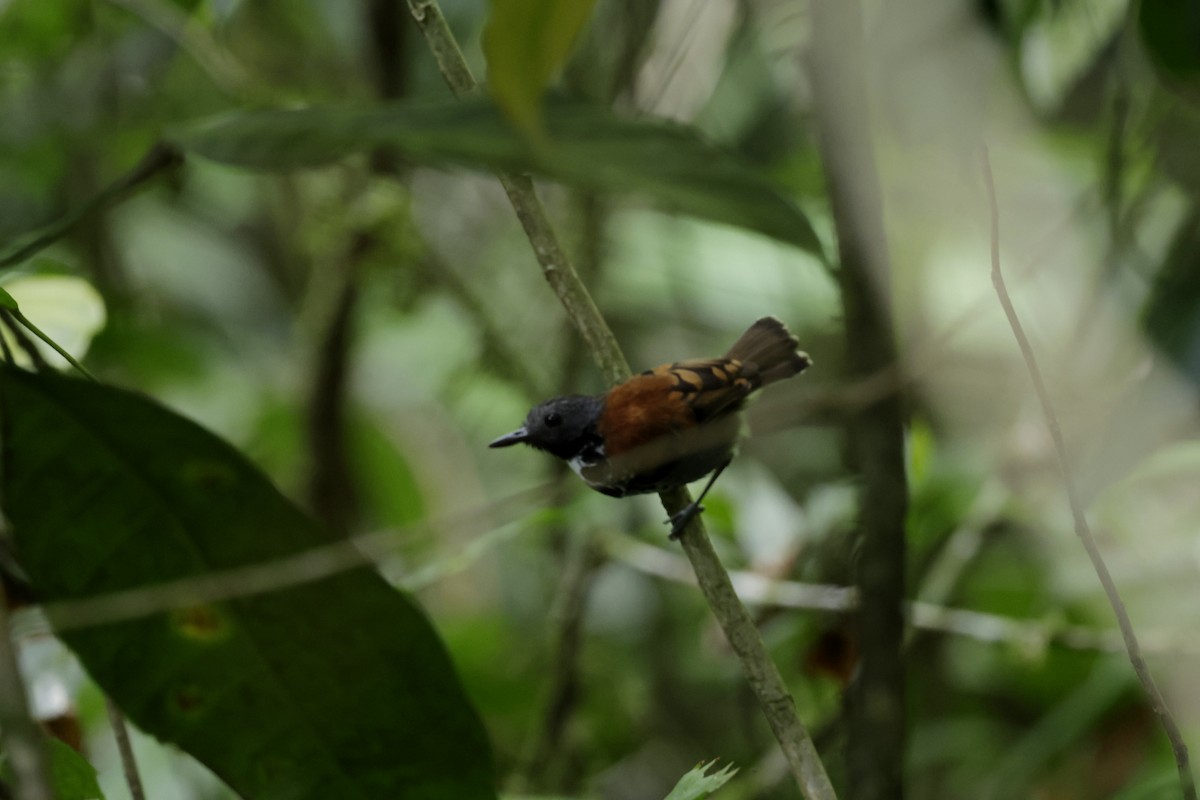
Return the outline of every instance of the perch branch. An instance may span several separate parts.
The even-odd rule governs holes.
[[[709,540],[702,521],[697,516],[679,538],[695,570],[703,594],[742,663],[743,669],[760,705],[786,757],[797,784],[808,798],[824,800],[836,797],[813,742],[798,717],[793,700],[746,608],[741,604]],[[629,367],[608,326],[562,248],[528,177],[502,173],[498,176],[530,241],[544,275],[611,385],[629,376]],[[477,84],[435,0],[408,0],[410,9],[452,91],[458,96],[476,90]],[[682,488],[659,495],[666,510],[672,514],[684,508],[691,500],[689,493]]]
[[[1190,769],[1188,750],[1178,726],[1153,678],[1146,663],[1138,640],[1117,588],[1104,561],[1086,518],[1083,504],[1074,481],[1062,432],[1031,345],[1025,333],[1007,290],[1001,269],[999,225],[999,212],[990,160],[985,148],[981,160],[990,213],[991,233],[991,277],[997,295],[1011,328],[1032,381],[1053,445],[1072,515],[1075,532],[1086,550],[1117,620],[1132,667],[1169,740],[1179,773],[1182,797],[1186,800],[1196,800],[1197,796],[1194,779]]]

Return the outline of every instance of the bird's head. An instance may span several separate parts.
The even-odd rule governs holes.
[[[488,447],[497,448],[524,443],[563,459],[569,459],[577,455],[594,442],[596,435],[595,427],[603,406],[603,397],[571,395],[549,399],[533,408],[520,428],[491,442]]]

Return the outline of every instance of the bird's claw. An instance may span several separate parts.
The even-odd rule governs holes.
[[[671,531],[669,537],[672,540],[678,540],[689,523],[696,517],[705,510],[704,506],[694,502],[688,504],[685,508],[671,516],[670,518],[663,523],[671,525]]]

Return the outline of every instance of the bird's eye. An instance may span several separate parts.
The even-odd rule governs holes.
[[[562,421],[561,416],[555,412],[550,412],[545,416],[544,421],[545,425],[552,428],[560,425]]]

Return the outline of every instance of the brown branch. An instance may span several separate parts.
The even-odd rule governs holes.
[[[750,616],[733,591],[730,580],[712,547],[701,519],[697,515],[679,538],[696,572],[701,590],[739,658],[751,687],[787,759],[798,786],[807,797],[823,800],[836,797],[813,743],[797,715],[795,705]],[[566,256],[528,177],[503,173],[498,176],[514,208],[546,278],[611,385],[628,378],[629,367],[609,327]],[[435,0],[408,0],[410,9],[452,91],[458,96],[476,90],[477,84]],[[669,514],[677,513],[692,501],[687,490],[682,488],[659,495]]]
[[[906,555],[905,529],[908,495],[904,449],[904,411],[899,393],[892,390],[864,406],[849,418],[850,457],[861,477],[857,550],[854,577],[862,601],[854,620],[861,657],[859,671],[845,693],[848,719],[847,770],[850,796],[856,800],[894,800],[903,796],[903,762],[905,738],[905,676],[902,650]],[[820,153],[827,179],[840,256],[839,276],[845,319],[846,361],[851,377],[862,379],[879,375],[898,364],[889,304],[889,267],[880,191],[871,138],[865,70],[862,8],[858,0],[815,0],[812,6],[813,42],[812,78]]]
[[[582,642],[584,614],[590,589],[597,571],[604,561],[603,555],[596,547],[592,536],[569,536],[561,566],[561,577],[548,620],[551,629],[550,650],[552,667],[544,700],[541,705],[539,725],[528,745],[520,772],[510,790],[523,792],[532,789],[543,791],[563,791],[567,787],[555,786],[555,767],[567,743],[565,733],[580,696],[579,656]]]
[[[348,536],[358,514],[359,506],[354,470],[348,449],[347,413],[348,397],[347,383],[350,366],[354,320],[359,294],[360,264],[374,246],[374,239],[368,233],[360,232],[354,235],[341,260],[340,284],[321,337],[306,415],[310,464],[307,485],[308,504],[314,514],[338,537]]]
[[[1050,435],[1072,515],[1075,533],[1081,541],[1091,561],[1118,623],[1132,667],[1170,743],[1180,778],[1181,793],[1185,800],[1196,800],[1197,794],[1193,775],[1190,770],[1188,750],[1177,724],[1151,674],[1121,597],[1104,561],[1086,518],[1083,504],[1073,478],[1064,438],[1034,353],[1008,293],[1001,269],[999,223],[999,212],[990,160],[985,147],[981,159],[990,212],[991,234],[991,278],[997,295],[1012,330],[1029,373]]]

